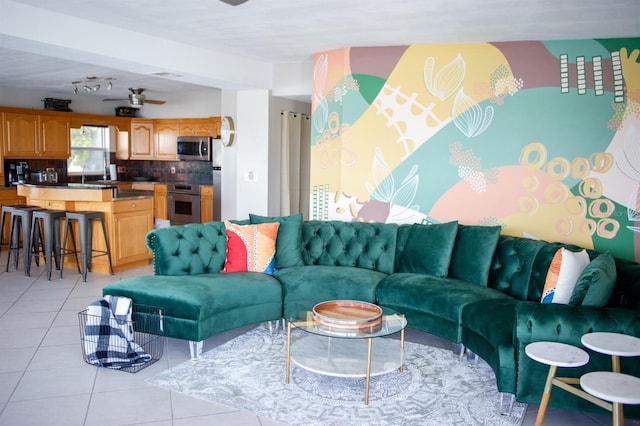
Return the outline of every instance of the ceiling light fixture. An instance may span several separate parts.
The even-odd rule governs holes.
[[[91,77],[87,77],[82,80],[72,81],[73,89],[73,93],[76,94],[78,93],[78,85],[87,93],[93,92],[97,92],[101,87],[101,83],[108,83],[107,90],[112,90],[112,80],[116,80],[114,78],[106,77],[97,77],[93,76]]]

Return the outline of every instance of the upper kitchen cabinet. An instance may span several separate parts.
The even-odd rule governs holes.
[[[154,124],[152,120],[148,120],[132,119],[130,129],[130,146],[131,150],[130,157],[132,159],[155,159],[154,154]]]
[[[179,124],[176,122],[167,122],[160,120],[155,120],[154,126],[156,146],[155,149],[155,155],[157,160],[171,160],[175,161],[177,158],[176,142],[179,132]]]
[[[220,133],[220,121],[219,117],[203,120],[185,121],[179,124],[179,136],[205,136],[218,137]]]
[[[14,113],[7,111],[4,115],[5,136],[3,143],[5,158],[18,158],[25,159],[34,158],[67,159],[70,154],[70,121],[68,117],[60,116],[51,116],[44,114]]]
[[[40,119],[41,137],[40,141],[41,151],[41,157],[56,159],[68,159],[70,156],[70,119],[65,117],[41,115]]]

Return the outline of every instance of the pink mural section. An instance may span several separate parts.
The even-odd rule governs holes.
[[[534,41],[334,49],[314,55],[311,178],[311,217],[317,219],[411,223],[435,223],[457,220],[464,224],[501,225],[505,234],[572,243],[601,251],[609,251],[619,257],[640,261],[640,39]]]

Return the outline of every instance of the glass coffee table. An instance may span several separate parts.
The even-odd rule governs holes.
[[[365,387],[364,404],[368,406],[370,381],[370,377],[389,373],[395,370],[403,371],[404,355],[404,330],[407,324],[405,316],[389,309],[381,309],[381,314],[371,326],[366,325],[358,327],[335,326],[319,320],[313,311],[303,311],[298,317],[288,319],[287,337],[286,384],[290,381],[291,362],[309,371],[319,374],[341,377],[365,378]],[[308,334],[292,343],[291,336],[293,330],[300,330]],[[401,332],[400,341],[393,339],[379,339]]]

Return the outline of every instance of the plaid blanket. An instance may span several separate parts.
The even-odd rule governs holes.
[[[141,365],[151,360],[151,356],[144,351],[139,345],[134,342],[134,331],[131,319],[132,313],[132,299],[125,297],[108,295],[101,299],[91,303],[88,307],[85,331],[84,345],[88,363],[99,366],[116,369],[132,367]]]

